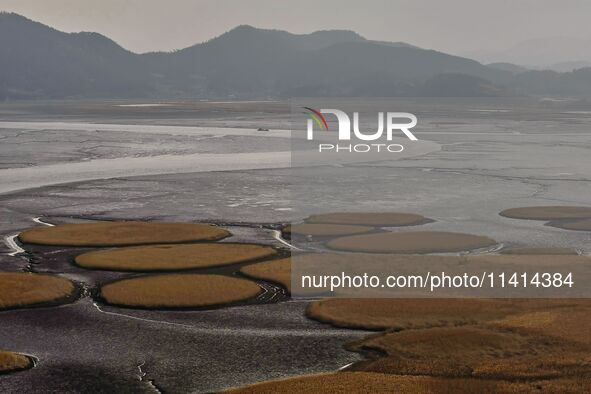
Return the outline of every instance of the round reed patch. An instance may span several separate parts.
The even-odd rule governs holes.
[[[0,374],[5,373],[27,369],[33,367],[33,361],[28,357],[24,355],[8,351],[0,350]]]
[[[536,220],[544,220],[548,221],[552,220],[573,219],[591,218],[591,207],[579,206],[536,206],[532,207],[521,207],[508,209],[498,213],[502,216],[515,219]]]
[[[262,290],[257,284],[248,280],[218,275],[180,274],[168,274],[164,275],[152,275],[120,280],[102,286],[100,290],[100,296],[109,304],[120,306],[144,308],[195,308],[221,305],[246,300],[259,294]]]
[[[285,287],[289,291],[291,291],[291,258],[284,258],[286,259],[281,259],[263,262],[245,266],[240,269],[240,272],[247,276],[258,279],[267,280],[278,283]]]
[[[75,258],[76,264],[84,268],[120,271],[166,271],[212,267],[227,265],[272,256],[278,253],[271,247],[249,244],[213,243],[196,243],[198,244],[155,245],[95,251],[82,254]]]
[[[353,225],[331,224],[317,224],[303,223],[305,224],[291,225],[288,229],[284,229],[284,233],[288,233],[292,235],[296,234],[297,235],[319,237],[344,236],[345,235],[364,234],[375,229],[372,227]]]
[[[43,274],[39,274],[19,272],[0,272],[0,310],[54,303],[66,299],[74,294],[76,290],[74,284],[70,281],[61,277]]]
[[[178,243],[217,240],[229,236],[229,232],[223,229],[206,224],[124,221],[84,223],[74,224],[64,224],[51,227],[40,227],[24,231],[18,235],[21,242],[34,244],[63,246],[111,246],[168,243]]]
[[[428,219],[421,215],[408,213],[376,212],[343,212],[339,213],[332,213],[312,215],[306,219],[306,223],[321,223],[334,224],[357,225],[380,227],[411,226],[421,224],[428,220]]]
[[[428,231],[422,232],[407,232],[381,233],[351,236],[339,238],[330,241],[326,244],[331,249],[356,252],[385,253],[394,253],[417,254],[467,251],[492,246],[498,242],[488,237],[468,234],[448,232]]]

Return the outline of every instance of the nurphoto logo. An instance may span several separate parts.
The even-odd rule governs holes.
[[[404,112],[378,112],[378,123],[377,130],[368,132],[361,131],[359,125],[360,119],[359,112],[353,112],[353,122],[348,115],[344,111],[337,109],[322,109],[318,110],[310,107],[302,107],[307,111],[303,112],[310,117],[307,120],[307,140],[314,140],[314,124],[322,131],[331,131],[324,114],[335,115],[338,125],[338,141],[351,141],[353,138],[362,141],[375,141],[383,139],[385,129],[386,141],[392,141],[393,135],[401,131],[410,141],[418,141],[417,137],[409,130],[417,125],[418,121],[417,117],[413,114]],[[352,153],[361,153],[386,151],[395,153],[402,152],[405,148],[400,144],[378,143],[340,144],[322,143],[318,145],[319,152],[339,152],[344,151]],[[401,123],[400,120],[406,120]]]

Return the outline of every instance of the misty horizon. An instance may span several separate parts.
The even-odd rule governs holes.
[[[478,62],[469,57],[462,57],[401,42],[370,40],[351,30],[321,30],[306,34],[295,34],[280,29],[260,29],[247,25],[241,25],[202,43],[195,43],[178,51],[138,54],[127,50],[107,36],[95,32],[67,33],[15,13],[0,13],[0,52],[4,55],[0,99],[91,97],[289,97],[349,96],[360,95],[378,97],[415,96],[446,96],[450,97],[548,95],[587,97],[591,95],[591,58],[576,58],[587,41],[568,45],[559,40],[554,48],[535,41],[528,47],[500,54],[490,62]],[[537,64],[552,63],[549,67],[524,67],[519,64],[528,64],[527,56],[537,59]],[[555,73],[537,72],[539,68],[559,71]],[[516,57],[518,61],[512,62],[506,55]]]
[[[44,25],[55,30],[69,34],[86,33],[97,33],[109,39],[122,48],[137,55],[164,53],[172,53],[212,41],[240,27],[249,27],[259,30],[266,31],[285,32],[298,36],[307,36],[315,33],[336,31],[353,33],[368,41],[408,44],[423,49],[433,50],[475,60],[483,64],[502,63],[510,63],[532,69],[550,69],[561,72],[570,71],[580,68],[591,67],[591,55],[580,54],[580,48],[587,47],[591,43],[591,39],[566,37],[562,36],[529,39],[502,50],[490,50],[480,49],[457,54],[452,52],[447,52],[438,48],[422,47],[413,42],[380,40],[369,38],[352,29],[342,28],[325,28],[304,32],[295,32],[279,28],[267,28],[245,23],[234,26],[216,35],[206,38],[202,41],[196,41],[181,48],[166,49],[143,52],[136,51],[126,46],[115,38],[98,31],[85,30],[75,31],[61,30],[58,26],[49,25],[43,22],[15,12],[0,9],[0,14],[14,14]]]
[[[167,4],[165,11],[161,3],[149,1],[132,1],[124,2],[110,1],[96,2],[59,0],[53,2],[0,0],[0,11],[14,12],[64,32],[92,31],[107,36],[123,47],[138,54],[150,52],[170,52],[208,41],[240,25],[247,25],[266,30],[282,30],[297,34],[307,34],[321,30],[351,30],[370,40],[404,42],[427,49],[432,49],[485,62],[504,62],[512,59],[494,55],[533,40],[552,40],[564,38],[578,42],[591,40],[591,31],[584,31],[586,10],[591,11],[591,4],[578,0],[570,0],[565,2],[551,1],[496,2],[455,0],[441,4],[427,1],[409,2],[403,0],[392,2],[372,1],[361,4],[349,4],[345,7],[331,1],[318,4],[310,2],[286,3],[280,7],[266,0],[256,0],[245,4],[223,1],[202,1],[198,2],[176,1]],[[556,63],[567,61],[591,60],[591,55],[581,54],[581,58],[556,59]],[[521,65],[532,66],[544,66],[548,64],[530,64],[527,60]],[[335,12],[337,4],[341,7]]]

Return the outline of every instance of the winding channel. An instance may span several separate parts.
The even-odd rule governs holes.
[[[5,243],[12,251],[6,254],[9,256],[13,257],[19,254],[27,252],[18,244],[17,239],[19,234],[17,233],[5,237],[4,239]],[[32,221],[39,224],[52,227],[54,225],[50,223],[42,221],[40,217],[33,217]]]

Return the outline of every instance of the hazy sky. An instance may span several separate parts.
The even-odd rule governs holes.
[[[460,54],[486,49],[490,50],[506,48],[527,39],[557,36],[591,38],[591,0],[365,0],[361,1],[303,0],[292,1],[270,0],[72,0],[0,0],[0,10],[16,12],[64,31],[96,31],[113,39],[125,48],[138,52],[179,49],[216,36],[240,24],[249,24],[257,27],[282,29],[297,33],[305,33],[321,29],[351,29],[370,39],[408,42],[419,46]]]

